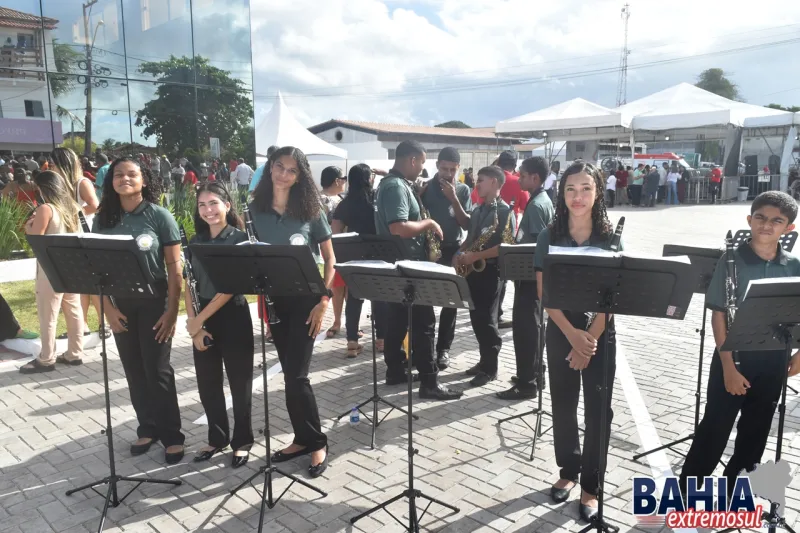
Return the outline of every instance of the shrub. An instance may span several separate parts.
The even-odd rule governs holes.
[[[26,256],[30,256],[30,248],[25,237],[24,229],[24,225],[32,208],[32,204],[19,202],[15,199],[2,197],[0,200],[0,260],[4,260],[11,259],[15,252],[22,250]]]

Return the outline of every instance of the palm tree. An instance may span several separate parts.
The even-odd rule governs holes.
[[[115,142],[112,138],[108,138],[103,141],[101,146],[103,150],[103,151],[107,152],[112,150],[115,146]]]
[[[76,77],[72,75],[78,63],[84,56],[72,48],[72,46],[66,43],[58,43],[57,39],[53,39],[53,57],[57,74],[48,76],[50,88],[54,97],[58,97],[67,94],[74,89],[77,81]],[[59,113],[59,117],[64,116]]]

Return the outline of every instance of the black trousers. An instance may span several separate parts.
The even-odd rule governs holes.
[[[125,372],[132,404],[136,413],[139,425],[137,432],[138,437],[160,439],[165,448],[170,446],[183,444],[185,438],[181,431],[181,418],[178,405],[174,374],[170,361],[171,347],[171,339],[163,343],[156,341],[154,327],[166,308],[167,284],[160,284],[155,292],[163,295],[156,298],[116,298],[117,304],[122,314],[127,317],[128,331],[114,335],[120,358]]]
[[[711,197],[711,203],[715,205],[717,198],[720,194],[721,184],[720,182],[709,182],[709,193]]]
[[[535,385],[535,379],[539,371],[541,319],[538,309],[539,305],[536,281],[516,281],[515,286],[515,291],[512,322],[512,329],[519,389],[525,389]]]
[[[613,318],[610,326],[598,341],[598,349],[587,368],[580,372],[569,368],[569,363],[565,360],[571,350],[571,345],[554,321],[549,318],[546,330],[546,340],[553,420],[554,444],[557,464],[560,468],[560,478],[580,482],[582,489],[591,494],[597,494],[598,484],[598,472],[605,472],[612,415],[611,402],[615,372],[616,345]],[[602,405],[599,387],[603,382],[604,360],[608,357],[607,392],[607,416],[605,428],[599,425]],[[583,388],[585,431],[582,451],[579,438],[577,412],[581,384]],[[571,323],[579,329],[586,329],[587,317],[583,314],[565,312]],[[610,335],[609,353],[605,352],[605,334]],[[598,458],[601,447],[603,451],[603,464],[599,464]]]
[[[437,354],[443,351],[450,349],[454,340],[457,315],[457,308],[441,308],[439,319],[438,333],[436,343],[436,350]],[[459,248],[459,245],[442,245],[441,249],[442,253],[442,257],[438,263],[447,266],[451,266],[453,257]]]
[[[351,292],[348,291],[345,313],[346,337],[348,341],[358,341],[359,325],[364,300],[353,297]],[[386,302],[371,301],[371,307],[375,323],[375,333],[376,339],[385,339],[386,331]]]
[[[308,376],[315,338],[308,336],[309,326],[306,322],[312,309],[320,301],[313,297],[280,297],[274,299],[274,308],[280,320],[278,324],[271,325],[270,329],[283,371],[285,384],[286,405],[294,433],[294,443],[314,451],[327,447],[327,436],[322,432],[317,403]]]
[[[641,204],[642,196],[642,185],[629,185],[628,189],[629,197],[631,204],[637,206]]]
[[[213,338],[213,345],[203,352],[193,348],[194,361],[200,398],[208,420],[208,445],[223,448],[229,444],[235,450],[245,449],[249,450],[254,441],[251,419],[253,368],[254,363],[253,326],[248,306],[243,296],[233,298],[207,320],[206,328]],[[223,387],[223,364],[227,375],[232,397],[234,422],[233,439],[230,438],[229,423]],[[201,301],[201,307],[205,308],[209,301]]]
[[[732,491],[737,476],[743,470],[751,471],[760,462],[765,449],[777,403],[780,397],[784,374],[789,364],[783,351],[740,352],[741,372],[751,385],[744,396],[736,396],[726,392],[721,361],[716,350],[711,364],[707,389],[707,401],[703,417],[699,425],[682,469],[680,478],[681,486],[685,488],[686,478],[693,476],[700,478],[711,475],[723,454],[736,418],[740,414],[733,454],[723,473],[728,479],[728,490]]]
[[[436,383],[438,368],[434,354],[434,339],[436,324],[436,317],[432,306],[420,306],[414,305],[412,313],[411,361],[419,373],[423,385],[432,385]],[[405,374],[406,354],[402,344],[408,329],[408,319],[406,306],[399,303],[387,303],[387,314],[388,326],[385,341],[384,359],[387,366],[387,375],[401,376]]]
[[[15,338],[20,328],[20,326],[6,300],[0,294],[0,342],[9,339]]]
[[[615,204],[615,201],[616,191],[614,190],[607,189],[608,199],[609,197],[609,202],[608,207],[613,208]]]
[[[480,359],[479,363],[482,371],[490,375],[496,375],[498,371],[498,360],[502,342],[498,326],[498,308],[500,300],[501,285],[506,284],[500,280],[498,266],[494,264],[487,264],[485,270],[481,272],[473,272],[466,278],[469,286],[474,305],[474,309],[470,311],[471,324],[479,345]]]

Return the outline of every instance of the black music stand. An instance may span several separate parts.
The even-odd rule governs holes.
[[[456,274],[454,269],[433,263],[414,261],[399,261],[395,265],[375,262],[354,262],[337,266],[338,270],[348,281],[348,287],[357,298],[405,304],[408,315],[408,336],[412,339],[412,309],[414,305],[427,305],[443,307],[473,308],[466,280]],[[461,512],[458,508],[426,495],[420,490],[414,488],[413,456],[418,452],[413,446],[412,380],[408,379],[408,405],[407,409],[409,478],[408,488],[399,494],[351,519],[351,524],[379,510],[384,510],[410,533],[419,533],[419,521],[424,517],[431,504],[436,503],[456,513]],[[388,506],[404,497],[409,499],[409,524],[405,524],[388,510]],[[418,517],[416,499],[428,499],[428,504]],[[412,357],[410,353],[406,363],[409,376],[412,372]]]
[[[566,251],[559,253],[552,250],[545,259],[542,305],[549,308],[603,314],[608,325],[611,314],[682,319],[690,302],[693,285],[691,265],[687,262],[657,258],[639,258],[610,253],[591,255]],[[606,443],[610,436],[607,432],[600,441],[598,479],[598,512],[589,524],[580,533],[596,530],[600,533],[618,532],[619,528],[604,521],[604,474],[606,462]],[[603,383],[598,387],[602,406],[608,405],[608,387],[614,385],[607,383],[610,341],[609,335],[605,335],[605,356],[603,360]],[[602,407],[600,419],[601,431],[606,432],[608,409]]]
[[[326,293],[323,280],[308,246],[280,245],[268,245],[243,243],[236,245],[204,244],[190,244],[191,251],[204,267],[216,290],[225,294],[252,294],[272,298],[276,296],[287,297],[320,296]],[[265,420],[265,428],[261,432],[265,435],[266,463],[260,469],[230,492],[234,494],[260,476],[264,475],[264,483],[261,493],[261,504],[258,532],[262,531],[266,506],[271,510],[296,482],[326,497],[327,493],[294,475],[284,471],[272,464],[270,416],[266,370],[265,324],[263,313],[260,321],[263,389]],[[292,482],[274,499],[272,483],[274,474],[280,474]]]
[[[788,381],[788,366],[792,356],[792,350],[800,348],[800,276],[791,278],[765,279],[751,282],[745,297],[737,310],[734,322],[722,347],[723,351],[785,350],[784,372],[780,399],[778,407],[779,418],[775,460],[776,465],[781,459]],[[772,501],[769,512],[763,513],[762,519],[768,523],[768,530],[773,533],[779,528],[794,533],[778,510],[778,505]]]
[[[680,256],[689,256],[693,270],[692,278],[696,283],[693,292],[705,296],[716,266],[725,251],[720,248],[709,248],[675,245],[664,245],[663,252],[663,257]],[[698,371],[695,395],[695,410],[693,431],[688,435],[653,449],[634,455],[632,460],[637,461],[641,458],[664,449],[669,449],[685,457],[685,453],[672,449],[677,445],[693,439],[700,421],[700,408],[702,393],[702,374],[704,362],[704,344],[706,332],[707,314],[707,308],[704,301],[701,328],[694,330],[700,334],[700,345],[698,363]]]
[[[794,231],[782,235],[779,242],[782,248],[787,252],[791,252],[798,238],[798,232]],[[751,238],[751,229],[743,229],[737,231],[733,239],[735,246],[739,246]]]
[[[539,344],[536,348],[538,352],[539,364],[539,383],[537,399],[537,406],[532,410],[498,420],[498,425],[512,420],[519,419],[534,432],[529,460],[533,461],[535,453],[535,447],[538,439],[551,428],[542,430],[542,417],[546,416],[552,419],[552,414],[544,410],[543,404],[544,362],[545,331],[544,324],[544,308],[540,299],[537,310],[540,320]],[[500,277],[505,280],[524,281],[536,281],[536,273],[534,265],[536,244],[522,244],[516,245],[500,244],[498,261],[500,272]],[[530,415],[536,415],[536,425],[532,426],[523,418]]]
[[[142,255],[133,238],[109,238],[94,234],[74,235],[28,235],[27,239],[38,261],[56,292],[65,293],[98,295],[100,299],[100,332],[105,329],[104,296],[137,297],[149,298],[155,296],[151,286],[152,280]],[[162,480],[151,478],[121,476],[116,474],[113,439],[113,431],[110,413],[110,398],[106,344],[105,336],[101,335],[101,355],[103,370],[106,416],[106,428],[100,432],[106,434],[109,454],[109,475],[85,485],[66,491],[66,496],[89,489],[103,496],[95,487],[107,483],[108,488],[98,530],[102,532],[109,506],[117,508],[141,483],[165,484],[178,486],[183,483],[179,480]],[[129,481],[137,484],[123,496],[118,498],[117,484],[121,481]]]
[[[340,271],[340,264],[346,263],[350,261],[383,261],[389,264],[405,257],[405,250],[402,243],[394,239],[370,235],[342,235],[341,237],[333,236],[332,242],[337,263],[335,267],[348,287],[350,273]],[[377,357],[374,310],[370,312],[372,335],[373,395],[368,399],[359,404],[355,407],[372,424],[371,449],[375,449],[375,437],[377,428],[393,410],[397,410],[407,415],[407,411],[397,406],[380,396],[378,392]],[[378,403],[382,403],[391,408],[382,418],[378,419]],[[362,411],[362,407],[370,403],[374,404],[371,418]],[[340,420],[351,412],[347,411],[338,416],[336,420]],[[412,415],[417,421],[418,415]]]

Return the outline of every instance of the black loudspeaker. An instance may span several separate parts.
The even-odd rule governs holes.
[[[750,176],[754,176],[758,175],[759,170],[758,165],[758,159],[756,155],[750,155],[744,157],[745,169],[745,175]]]

